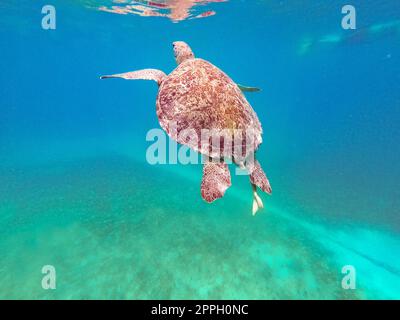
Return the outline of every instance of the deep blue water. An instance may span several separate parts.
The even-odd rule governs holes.
[[[287,1],[231,1],[192,7],[193,11],[215,10],[215,16],[175,22],[166,17],[145,17],[104,12],[94,9],[104,5],[111,6],[110,1],[54,1],[57,14],[57,30],[42,30],[41,25],[43,1],[3,1],[0,5],[0,223],[3,234],[0,247],[8,250],[0,271],[0,296],[15,298],[254,298],[399,298],[400,272],[399,256],[400,242],[400,165],[400,2],[393,0],[351,2],[357,10],[357,30],[342,30],[341,25],[343,1],[309,1],[301,5]],[[169,73],[176,67],[171,42],[182,39],[190,44],[196,56],[208,60],[226,72],[237,82],[262,88],[261,93],[245,94],[263,125],[265,139],[257,155],[268,175],[274,190],[272,197],[263,196],[266,212],[255,218],[251,218],[251,197],[246,195],[248,181],[233,176],[234,185],[225,198],[212,205],[203,204],[199,194],[201,166],[150,166],[145,162],[147,130],[160,127],[155,111],[156,84],[144,81],[100,81],[98,76],[155,67]],[[214,264],[224,261],[228,271],[242,268],[235,253],[243,259],[243,267],[252,258],[260,265],[248,271],[256,277],[282,278],[293,291],[278,286],[264,287],[245,278],[233,283],[223,275],[207,284],[204,277],[188,278],[173,264],[180,260],[200,267],[192,270],[195,275],[214,272]],[[60,286],[54,295],[40,288],[40,267],[50,260],[66,273],[93,267],[101,280],[77,290],[76,283]],[[133,243],[149,243],[146,252],[137,257],[139,268],[160,268],[154,273],[132,276],[121,256],[129,259]],[[340,288],[341,265],[353,264],[360,273],[358,290],[350,292]],[[166,241],[177,227],[186,223],[191,232],[179,234],[177,238],[196,237],[200,243],[184,243],[176,257]],[[162,211],[161,220],[148,219],[136,239],[131,239],[136,217]],[[87,233],[85,262],[70,260],[83,254],[69,247],[68,239],[79,239]],[[160,246],[172,254],[154,265],[143,262],[159,254]],[[94,248],[103,243],[115,268],[103,264],[105,256]],[[116,273],[120,282],[137,284],[107,291],[115,281]],[[371,29],[392,22],[387,32],[372,34]],[[339,35],[340,40],[332,42],[320,41],[330,35]],[[21,278],[9,272],[21,264]],[[174,286],[163,278],[164,274],[173,275]],[[137,279],[154,276],[140,287]],[[33,256],[35,260],[36,273],[28,265]],[[22,278],[27,290],[16,290]],[[106,215],[107,227],[96,225]],[[241,237],[256,239],[251,244],[241,241]],[[283,275],[278,270],[296,264]],[[45,246],[46,236],[54,246]],[[170,220],[178,222],[173,225],[162,223]],[[258,278],[261,284],[272,280]],[[235,251],[235,240],[242,251]],[[109,233],[121,240],[110,239]],[[306,42],[312,44],[302,51]]]

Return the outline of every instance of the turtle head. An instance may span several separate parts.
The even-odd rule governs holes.
[[[182,41],[176,41],[178,42],[173,42],[173,46],[174,54],[176,61],[178,65],[185,61],[189,59],[194,59],[194,55],[189,45]]]

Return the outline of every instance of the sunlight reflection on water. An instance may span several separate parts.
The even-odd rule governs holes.
[[[213,10],[208,10],[204,6],[211,3],[226,2],[229,0],[152,0],[154,1],[142,0],[129,1],[127,0],[113,0],[111,5],[101,5],[96,8],[98,10],[111,13],[125,15],[137,15],[145,17],[165,17],[170,19],[174,22],[176,22],[188,19],[195,19],[213,16],[217,13]],[[194,8],[201,6],[202,9]]]

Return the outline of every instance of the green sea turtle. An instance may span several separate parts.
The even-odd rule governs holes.
[[[161,126],[172,139],[197,151],[205,156],[201,189],[201,195],[205,201],[210,202],[222,197],[227,189],[231,186],[231,176],[226,162],[228,158],[242,168],[248,170],[253,191],[253,215],[264,205],[257,193],[257,187],[270,195],[272,191],[269,182],[259,163],[255,158],[255,153],[262,141],[262,129],[258,117],[246,99],[242,91],[260,91],[256,88],[238,85],[228,76],[218,68],[209,62],[195,57],[192,50],[186,43],[180,41],[173,43],[174,54],[178,67],[168,75],[158,69],[147,69],[119,74],[104,76],[100,79],[111,78],[121,78],[131,80],[139,79],[152,80],[158,82],[159,88],[156,104],[157,115]]]

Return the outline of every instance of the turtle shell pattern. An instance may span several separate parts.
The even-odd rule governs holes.
[[[161,126],[172,139],[197,151],[212,158],[231,157],[245,157],[258,148],[262,141],[261,135],[263,130],[256,114],[237,85],[227,75],[214,65],[202,59],[190,59],[182,63],[168,76],[161,82],[156,102],[157,114]],[[241,149],[236,149],[233,144],[241,144]],[[204,133],[203,129],[208,129],[209,139]],[[232,140],[232,144],[224,143]],[[245,130],[250,130],[250,134]]]

